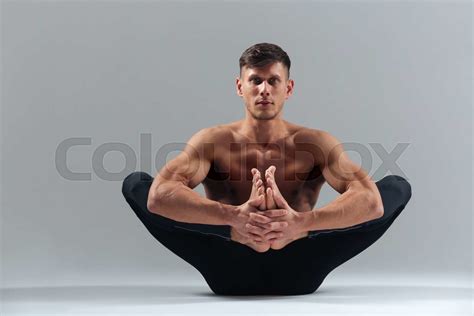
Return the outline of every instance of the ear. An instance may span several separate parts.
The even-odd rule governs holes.
[[[242,86],[242,84],[239,76],[238,78],[237,76],[236,81],[236,89],[237,95],[241,96],[242,98],[242,94],[243,95],[241,90]]]
[[[294,81],[295,80],[289,79],[287,83],[287,94],[285,99],[287,99],[293,94],[294,86]]]

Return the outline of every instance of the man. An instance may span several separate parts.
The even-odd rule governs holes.
[[[140,219],[158,241],[197,269],[204,277],[210,287],[216,294],[233,295],[278,294],[288,295],[313,293],[320,285],[329,272],[364,250],[380,238],[404,208],[411,196],[411,186],[400,176],[387,176],[376,183],[358,166],[347,157],[340,142],[327,132],[296,125],[281,119],[284,102],[293,94],[294,82],[290,77],[290,58],[279,46],[262,42],[245,50],[240,59],[240,75],[236,80],[237,94],[244,100],[246,116],[243,120],[203,129],[191,137],[184,151],[164,166],[154,178],[143,172],[132,173],[124,180],[122,191],[127,201]],[[321,188],[325,182],[342,195],[324,207],[314,208]],[[202,197],[192,189],[202,182],[207,197]]]

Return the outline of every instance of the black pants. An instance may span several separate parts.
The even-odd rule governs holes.
[[[405,207],[411,196],[411,185],[400,176],[391,175],[385,177],[376,183],[382,197],[384,208],[384,216],[378,219],[343,229],[312,231],[307,238],[300,239],[279,250],[271,249],[261,254],[246,246],[230,240],[230,226],[225,226],[183,223],[152,213],[147,208],[147,197],[153,178],[148,174],[141,172],[134,172],[124,179],[122,189],[124,197],[135,213],[148,230],[161,244],[194,267],[201,273],[213,292],[222,295],[296,295],[314,293],[330,272],[366,249],[382,236]]]

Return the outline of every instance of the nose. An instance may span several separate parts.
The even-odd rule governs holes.
[[[260,84],[260,95],[264,96],[268,96],[269,95],[268,86],[267,88],[267,83],[268,82],[264,81]]]

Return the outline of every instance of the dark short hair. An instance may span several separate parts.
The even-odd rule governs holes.
[[[287,74],[289,79],[291,62],[289,57],[285,51],[282,48],[275,44],[267,43],[258,43],[246,49],[242,54],[239,60],[240,71],[240,75],[243,67],[245,66],[249,68],[258,68],[267,66],[269,64],[276,62],[281,62],[287,69]]]

